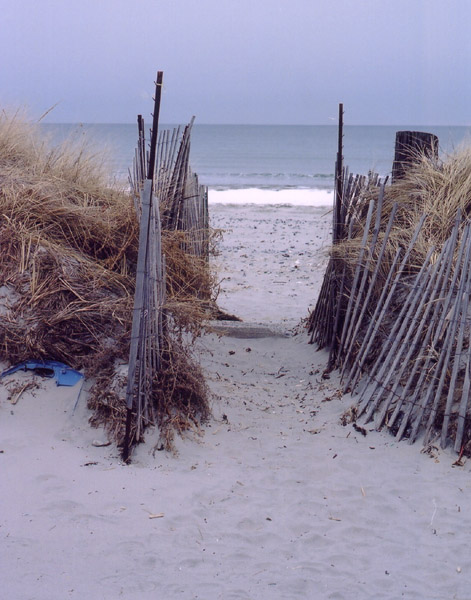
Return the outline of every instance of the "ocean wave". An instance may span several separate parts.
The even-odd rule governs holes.
[[[290,173],[282,172],[248,172],[228,171],[224,172],[218,171],[212,171],[200,170],[198,173],[200,177],[217,178],[225,179],[229,178],[244,179],[265,179],[269,178],[284,179],[304,179],[308,180],[327,179],[334,179],[334,173],[296,173],[288,172]]]
[[[322,207],[331,208],[333,204],[333,191],[324,189],[312,188],[288,188],[278,189],[256,188],[244,188],[216,189],[210,188],[208,195],[209,204],[242,205],[249,205],[298,206]]]

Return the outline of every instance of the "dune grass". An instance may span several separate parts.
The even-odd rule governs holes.
[[[93,422],[104,424],[119,443],[122,433],[122,416],[124,409],[123,387],[117,384],[116,365],[127,361],[133,305],[139,229],[133,199],[128,192],[111,184],[105,163],[82,144],[66,143],[58,147],[51,147],[36,127],[21,115],[9,115],[4,112],[0,114],[0,294],[0,359],[10,364],[33,358],[58,360],[82,370],[97,382],[91,392],[90,406],[95,410]],[[187,328],[195,335],[200,332],[205,314],[204,305],[196,293],[204,289],[203,298],[212,297],[214,289],[214,279],[204,263],[185,255],[173,232],[163,232],[162,245],[167,256],[167,310],[171,327],[167,348],[167,373],[161,373],[162,389],[174,390],[174,395],[167,393],[165,403],[158,399],[156,423],[181,427],[183,422],[196,423],[198,410],[202,417],[208,415],[206,392],[201,372],[191,359],[180,334]],[[200,402],[193,401],[185,408],[183,387],[192,387]],[[172,358],[174,351],[179,357],[178,361]],[[166,440],[170,443],[172,435],[166,434]]]

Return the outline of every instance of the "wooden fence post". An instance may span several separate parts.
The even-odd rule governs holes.
[[[396,132],[395,155],[392,171],[392,184],[403,177],[408,168],[422,156],[430,158],[438,158],[439,138],[435,135],[430,133],[413,131],[400,131]]]
[[[139,355],[139,349],[141,342],[141,326],[145,300],[144,296],[148,247],[150,219],[152,199],[152,181],[148,179],[145,183],[144,189],[141,193],[141,201],[142,211],[140,219],[139,247],[138,254],[138,262],[136,272],[136,281],[131,336],[127,383],[126,396],[126,424],[122,455],[125,462],[129,459],[130,447],[132,442],[131,437],[132,416],[135,394],[136,375],[139,361],[143,359]]]
[[[339,103],[338,130],[338,145],[335,169],[335,189],[334,200],[335,204],[334,211],[333,236],[333,242],[334,244],[345,235],[344,227],[345,223],[342,220],[343,181],[343,103]]]
[[[163,81],[163,72],[158,70],[157,76],[154,103],[153,123],[151,137],[149,162],[148,167],[147,178],[153,181],[155,168],[156,156],[156,152],[158,133],[159,116]]]

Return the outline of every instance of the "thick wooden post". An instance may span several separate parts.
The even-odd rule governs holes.
[[[395,151],[395,155],[392,172],[392,183],[402,178],[409,167],[423,156],[430,158],[438,158],[438,153],[439,141],[437,136],[431,133],[412,131],[398,131],[396,134]]]

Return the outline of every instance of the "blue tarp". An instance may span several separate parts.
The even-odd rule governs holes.
[[[34,370],[44,377],[55,378],[57,386],[73,386],[83,378],[83,374],[73,369],[67,365],[57,361],[47,360],[45,361],[26,361],[12,367],[0,374],[0,378],[11,374],[21,370]]]

